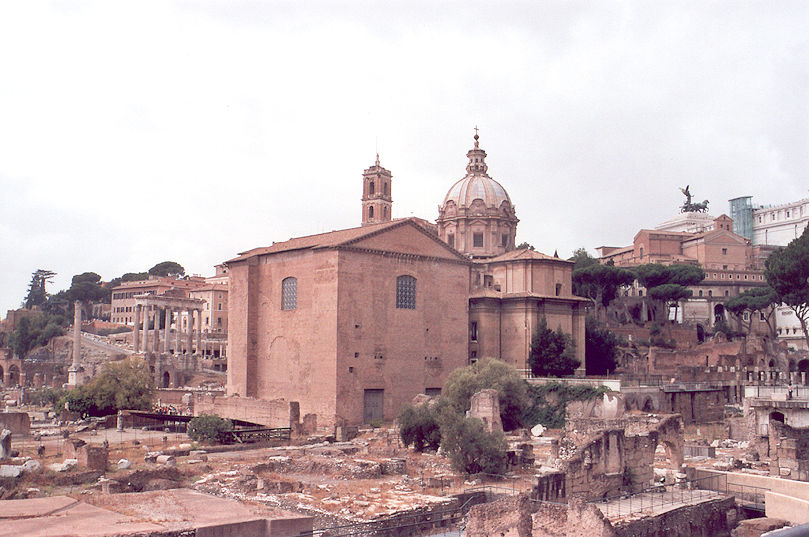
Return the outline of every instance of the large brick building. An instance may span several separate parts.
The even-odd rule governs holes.
[[[632,245],[620,248],[604,246],[597,248],[602,263],[613,262],[616,266],[630,267],[648,263],[660,263],[666,265],[678,263],[701,265],[707,276],[701,283],[690,287],[692,295],[678,312],[681,321],[689,321],[712,327],[717,320],[726,319],[724,304],[728,299],[748,289],[766,285],[763,270],[767,252],[760,247],[754,247],[749,240],[733,232],[733,220],[725,214],[712,219],[712,227],[698,232],[642,229],[635,236]],[[646,290],[636,284],[627,292],[633,296],[642,296]],[[760,319],[756,319],[753,326],[763,332],[766,328]],[[705,215],[686,214],[682,217],[701,216]]]
[[[494,357],[523,369],[535,330],[543,315],[552,329],[560,326],[575,339],[577,357],[584,363],[584,300],[571,294],[572,263],[532,251],[514,249],[517,220],[514,208],[504,188],[487,174],[485,155],[476,136],[464,177],[451,187],[440,209],[437,225],[418,218],[392,220],[392,174],[377,162],[363,173],[362,223],[360,227],[293,239],[243,253],[226,263],[229,270],[229,338],[228,395],[266,400],[279,399],[299,402],[301,414],[316,414],[318,425],[356,424],[395,418],[404,403],[419,393],[439,393],[450,371],[483,357]]]

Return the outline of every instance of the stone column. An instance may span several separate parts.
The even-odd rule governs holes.
[[[179,309],[176,311],[175,330],[175,355],[182,354],[181,343],[181,334],[182,330],[181,321],[181,312]]]
[[[142,344],[143,352],[148,354],[149,348],[149,311],[150,307],[148,305],[144,305],[142,309],[143,313],[143,335]]]
[[[196,348],[196,352],[201,355],[202,352],[201,338],[202,332],[202,310],[196,310],[197,315],[197,327]]]
[[[171,325],[172,309],[168,307],[165,310],[164,333],[163,340],[163,346],[162,351],[167,354],[169,349],[170,325]]]
[[[160,348],[160,307],[156,305],[153,308],[154,315],[153,328],[154,338],[152,351],[159,354]]]
[[[74,387],[79,386],[80,382],[81,334],[81,302],[77,300],[74,303],[74,316],[73,339],[73,354],[72,363],[68,370],[68,385]],[[23,377],[23,371],[20,371],[20,375],[19,382],[21,386],[25,386],[25,381]]]
[[[140,304],[136,304],[135,306],[133,336],[133,340],[134,352],[137,353],[140,351],[140,330],[139,326],[141,314],[141,309],[142,309]]]
[[[190,307],[187,311],[187,335],[186,341],[187,345],[187,353],[192,355],[193,351],[193,311]]]
[[[77,300],[74,303],[74,317],[73,340],[73,354],[72,367],[77,368],[80,363],[81,341],[81,302]]]

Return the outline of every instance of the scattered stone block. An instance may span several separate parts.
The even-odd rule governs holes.
[[[64,472],[76,467],[78,463],[77,459],[68,458],[70,459],[65,459],[65,461],[61,463],[54,463],[49,465],[48,468],[54,471],[59,472]]]
[[[131,468],[131,463],[128,459],[124,458],[123,458],[118,461],[117,466],[118,469],[127,469]]]
[[[382,461],[382,475],[402,475],[407,473],[407,464],[406,459],[402,458],[395,458],[391,459],[387,459]]]
[[[14,478],[19,477],[22,472],[22,466],[12,465],[0,465],[0,477],[9,477]]]
[[[530,430],[531,434],[535,437],[540,437],[547,429],[546,427],[541,424],[537,424]]]
[[[158,455],[155,462],[158,464],[167,466],[168,467],[172,467],[176,466],[176,458],[171,455]]]
[[[12,432],[8,429],[3,429],[0,433],[0,460],[6,459],[11,456],[11,450]]]
[[[35,460],[28,460],[21,467],[23,472],[36,472],[41,470],[42,466],[40,462]]]

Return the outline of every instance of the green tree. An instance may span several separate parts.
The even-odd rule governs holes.
[[[680,301],[684,300],[692,296],[692,291],[681,285],[674,283],[666,283],[652,288],[648,290],[648,296],[653,300],[658,301],[664,305],[666,312],[673,305],[675,309],[674,316],[676,320]]]
[[[517,245],[516,249],[527,249],[533,251],[535,250],[534,246],[530,244],[527,242],[523,242],[518,245]]]
[[[424,403],[416,406],[406,405],[400,413],[398,418],[400,435],[405,446],[413,445],[416,451],[421,452],[428,448],[436,450],[439,446],[442,438],[438,414],[439,410],[428,404]]]
[[[52,271],[44,269],[38,269],[33,273],[26,297],[23,303],[24,307],[29,310],[36,306],[40,306],[47,302],[48,296],[46,289],[46,283],[51,282],[56,273]]]
[[[632,269],[639,284],[647,289],[646,303],[653,319],[658,320],[668,320],[668,313],[661,319],[658,310],[659,305],[677,303],[688,296],[686,287],[699,284],[706,277],[702,268],[696,265],[678,264],[667,266],[657,263],[640,265]],[[666,286],[656,291],[656,287]]]
[[[611,265],[592,264],[573,271],[574,293],[593,300],[595,307],[595,314],[598,319],[603,319],[602,313],[616,297],[620,286],[629,285],[635,280],[635,275],[631,271]]]
[[[203,414],[192,419],[188,422],[187,431],[190,438],[195,441],[201,441],[225,443],[229,437],[228,433],[233,430],[232,422],[219,416],[213,415]]]
[[[796,315],[800,323],[807,345],[809,345],[809,334],[807,330],[807,322],[809,318],[809,225],[799,237],[790,242],[786,247],[780,248],[771,254],[765,262],[765,276],[769,284],[777,293],[779,302],[783,303],[790,307]]]
[[[67,403],[69,410],[94,416],[102,416],[112,414],[124,409],[141,410],[149,410],[152,406],[152,402],[155,391],[155,385],[147,363],[141,359],[130,358],[122,361],[107,363],[100,372],[86,384],[69,391],[60,404]]]
[[[602,375],[611,373],[616,369],[617,365],[618,346],[620,342],[613,332],[601,327],[594,317],[588,316],[585,322],[585,352],[586,358],[585,362],[587,375]]]
[[[484,389],[494,389],[498,391],[500,406],[501,421],[505,430],[512,430],[521,426],[520,418],[525,408],[530,402],[527,397],[527,387],[526,383],[512,366],[500,361],[492,359],[482,359],[472,365],[457,369],[450,374],[444,386],[442,395],[457,413],[463,414],[470,408],[472,395]]]
[[[43,313],[38,313],[21,318],[17,325],[8,338],[8,345],[19,358],[24,359],[31,350],[46,344],[54,337],[60,336],[64,334],[64,330],[60,322],[60,318]]]
[[[536,334],[533,338],[529,356],[529,365],[533,375],[544,377],[548,376],[559,377],[572,375],[580,365],[580,361],[574,358],[575,347],[571,337],[563,332],[560,326],[556,331],[548,329],[545,317],[540,319]]]
[[[469,474],[485,473],[501,475],[505,472],[507,460],[507,444],[502,433],[488,433],[482,421],[476,418],[467,418],[456,415],[451,419],[446,420],[442,427],[441,449],[448,453],[452,465],[455,470]]]
[[[764,287],[758,287],[749,289],[732,298],[725,302],[725,309],[733,314],[740,326],[746,333],[750,333],[754,315],[758,313],[764,320],[768,327],[769,334],[773,340],[777,337],[775,322],[775,317],[776,307],[779,302],[777,293],[769,286]],[[748,322],[744,323],[743,314],[749,312]]]
[[[178,263],[171,261],[165,261],[160,263],[159,263],[149,269],[148,274],[154,276],[160,276],[179,277],[185,275],[185,269]]]

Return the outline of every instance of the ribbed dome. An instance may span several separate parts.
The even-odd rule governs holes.
[[[445,197],[443,207],[446,207],[447,202],[453,201],[458,208],[469,208],[475,199],[481,199],[486,207],[497,208],[506,200],[511,207],[511,201],[505,189],[496,181],[487,175],[488,168],[485,162],[486,152],[479,147],[479,137],[475,133],[474,140],[474,148],[467,153],[469,162],[466,168],[467,173],[465,177],[454,184],[450,189]]]
[[[503,201],[507,201],[510,206],[512,204],[509,196],[505,189],[496,181],[486,175],[468,175],[455,183],[448,192],[444,200],[444,207],[448,201],[452,201],[459,207],[469,207],[475,199],[481,199],[487,207],[499,208]]]

